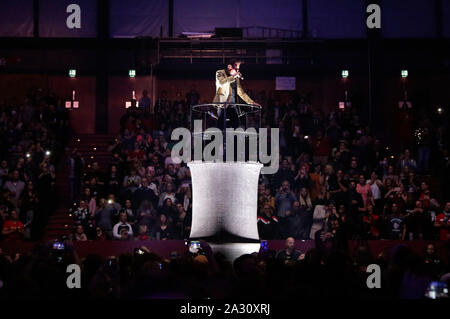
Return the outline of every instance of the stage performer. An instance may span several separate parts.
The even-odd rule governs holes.
[[[240,84],[240,81],[244,79],[240,71],[240,66],[243,62],[239,60],[232,60],[226,67],[226,69],[216,70],[216,93],[213,102],[226,102],[226,104],[217,104],[217,115],[210,114],[218,120],[219,127],[223,129],[223,108],[226,107],[227,123],[227,127],[238,128],[240,125],[238,108],[233,104],[252,104],[260,106],[260,104],[254,101],[245,93]]]

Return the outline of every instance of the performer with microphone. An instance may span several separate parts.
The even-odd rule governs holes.
[[[216,118],[218,118],[219,127],[223,129],[223,108],[227,108],[226,111],[227,119],[230,125],[227,124],[227,127],[236,128],[240,126],[238,111],[234,103],[238,104],[242,104],[241,99],[247,104],[254,104],[259,106],[261,105],[255,102],[245,93],[240,84],[240,81],[244,79],[240,71],[240,66],[243,62],[239,60],[233,60],[227,65],[226,69],[216,71],[216,93],[213,102],[225,102],[227,103],[218,105],[217,116],[211,115]]]

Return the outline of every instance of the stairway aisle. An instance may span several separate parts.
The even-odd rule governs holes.
[[[69,210],[70,206],[74,203],[69,203],[70,197],[69,191],[68,168],[67,163],[68,157],[73,149],[77,148],[80,152],[85,160],[88,167],[94,162],[98,162],[101,168],[105,171],[112,157],[110,152],[107,149],[109,145],[113,143],[116,136],[107,134],[103,135],[93,134],[74,135],[71,139],[68,146],[69,150],[61,161],[56,170],[56,176],[55,189],[59,196],[59,203],[57,208],[50,218],[49,223],[46,225],[43,238],[45,240],[52,240],[71,233],[73,228],[73,220]]]

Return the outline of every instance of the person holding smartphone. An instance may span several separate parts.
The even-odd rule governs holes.
[[[277,212],[277,216],[283,218],[286,216],[286,211],[291,210],[293,202],[297,200],[296,196],[295,195],[291,190],[289,181],[286,180],[282,182],[282,186],[279,189],[275,196],[275,203],[278,208]]]

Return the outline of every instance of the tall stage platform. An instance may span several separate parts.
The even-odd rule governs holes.
[[[189,162],[188,166],[191,172],[193,195],[192,222],[190,238],[210,238],[221,233],[226,233],[237,238],[259,241],[259,236],[257,226],[257,193],[259,173],[263,165],[259,163],[241,162],[223,162],[219,163],[205,162]]]

